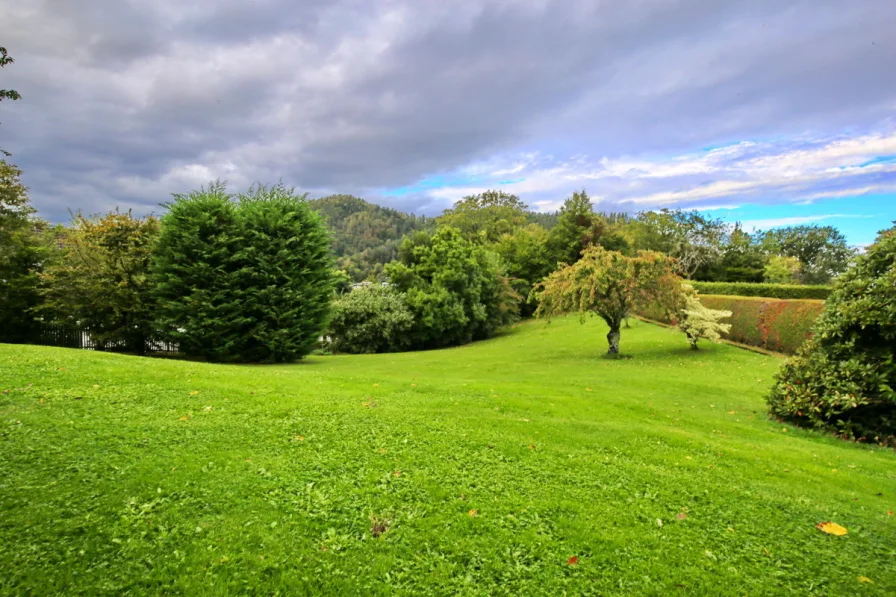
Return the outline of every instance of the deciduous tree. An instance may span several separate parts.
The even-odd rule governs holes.
[[[575,312],[583,314],[589,313],[599,315],[609,327],[607,338],[610,355],[618,355],[622,321],[629,314],[649,305],[659,305],[668,311],[676,310],[680,301],[681,285],[680,279],[674,272],[675,260],[664,254],[651,251],[641,251],[636,257],[628,257],[618,252],[607,250],[599,246],[587,248],[580,261],[554,272],[542,283],[537,286],[534,292],[538,301],[537,316],[548,317],[555,314]]]
[[[39,311],[55,324],[87,330],[93,340],[102,345],[117,345],[131,352],[143,353],[153,333],[154,306],[150,294],[149,269],[153,246],[159,232],[159,222],[155,217],[136,218],[129,212],[116,211],[100,217],[75,216],[71,226],[61,235],[62,254],[58,262],[47,269],[41,276],[44,302]]]

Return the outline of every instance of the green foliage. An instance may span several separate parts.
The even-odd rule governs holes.
[[[847,245],[845,237],[833,226],[820,226],[803,225],[776,229],[757,234],[763,248],[768,255],[780,255],[797,258],[801,265],[799,281],[805,284],[828,284],[833,278],[846,269],[854,252]]]
[[[506,270],[506,274],[510,279],[512,286],[524,297],[529,297],[532,287],[549,274],[554,268],[556,264],[552,259],[548,247],[548,232],[541,226],[537,224],[530,224],[524,228],[520,228],[511,233],[503,235],[492,248],[503,260]],[[531,315],[536,307],[533,297],[521,304],[522,315],[526,316]]]
[[[695,289],[689,284],[683,284],[684,305],[678,316],[678,327],[686,336],[693,350],[698,349],[698,341],[703,338],[718,344],[721,340],[721,335],[729,333],[732,325],[720,321],[732,317],[732,311],[712,309],[702,304]]]
[[[21,98],[21,95],[15,90],[0,89],[0,102],[4,99],[13,100],[17,100]],[[0,47],[0,67],[4,67],[9,64],[13,64],[14,60],[8,53],[6,47]]]
[[[168,338],[179,343],[183,353],[223,361],[256,362],[289,362],[310,353],[326,326],[333,291],[329,239],[321,217],[310,208],[304,197],[283,186],[257,186],[233,198],[223,184],[215,183],[206,189],[175,197],[162,220],[163,225],[153,264],[160,327]]]
[[[41,220],[34,217],[34,211],[28,200],[27,189],[20,181],[21,171],[14,165],[0,158],[0,342],[18,343],[33,340],[40,329],[33,312],[41,302],[39,290],[39,274],[53,259],[56,253],[51,227]]]
[[[414,326],[409,335],[411,346],[415,348],[432,348],[465,344],[471,341],[490,337],[499,329],[514,322],[518,317],[518,302],[520,298],[513,290],[500,268],[499,257],[464,238],[458,229],[441,226],[435,233],[419,232],[403,241],[398,260],[386,266],[386,274],[397,291],[403,292],[414,317]]]
[[[782,255],[773,255],[769,259],[764,269],[763,278],[765,282],[773,284],[793,284],[798,282],[800,277],[801,267],[800,261],[795,257],[790,257]]]
[[[744,231],[739,223],[735,223],[734,227],[730,229],[721,248],[722,252],[721,260],[709,262],[698,267],[693,277],[696,280],[730,282],[762,282],[766,258],[759,245],[755,241],[752,236]]]
[[[339,297],[334,304],[329,330],[332,349],[337,352],[348,353],[376,353],[402,351],[410,345],[409,334],[414,324],[414,318],[402,294],[389,287],[373,285],[350,291]]]
[[[762,283],[745,283],[705,282],[693,281],[691,283],[695,289],[704,294],[742,296],[788,299],[825,299],[831,294],[831,286],[816,286]]]
[[[663,209],[659,211],[642,212],[637,216],[640,227],[638,247],[661,252],[676,258],[678,262],[678,266],[685,277],[692,278],[699,269],[710,266],[722,258],[724,241],[728,226],[720,219],[708,218],[696,211],[688,211]]]
[[[566,199],[559,212],[556,225],[550,230],[548,242],[549,250],[554,263],[561,263],[572,264],[579,260],[586,248],[596,243],[603,233],[606,223],[594,210],[590,198],[586,192],[582,190],[574,193]]]
[[[675,263],[673,259],[661,253],[642,251],[635,257],[627,257],[618,252],[607,250],[599,246],[593,246],[586,249],[581,259],[552,273],[545,281],[536,286],[534,294],[538,302],[537,317],[549,317],[556,314],[575,312],[583,314],[592,313],[599,315],[610,328],[607,338],[609,346],[608,354],[615,355],[619,353],[620,327],[623,319],[647,305],[662,305],[670,311],[677,310],[681,300],[681,284],[674,272]]]
[[[402,239],[405,235],[430,227],[432,220],[372,204],[351,195],[334,195],[307,202],[311,207],[323,215],[331,232],[331,242],[337,268],[347,271],[353,281],[381,278],[385,264],[395,259]]]
[[[465,197],[443,213],[438,220],[440,226],[455,227],[468,240],[479,243],[493,243],[506,234],[512,234],[515,229],[525,226],[527,222],[527,207],[517,196],[500,191],[489,190],[480,194]]]
[[[38,311],[51,323],[88,332],[93,340],[102,346],[109,345],[140,354],[146,350],[146,344],[153,336],[154,303],[151,298],[149,271],[153,246],[159,234],[159,221],[153,217],[134,218],[131,212],[122,213],[115,211],[100,217],[75,216],[71,226],[61,236],[62,256],[41,275],[42,304]]]
[[[896,227],[883,232],[865,254],[858,257],[852,267],[838,277],[825,309],[813,329],[813,337],[784,366],[777,376],[775,385],[768,398],[771,415],[802,425],[831,430],[845,438],[896,445]]]

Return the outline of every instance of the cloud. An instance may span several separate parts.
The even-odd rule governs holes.
[[[550,208],[571,188],[586,186],[609,206],[695,205],[731,197],[778,201],[894,185],[892,165],[858,163],[860,155],[883,156],[889,150],[888,121],[896,112],[896,95],[885,73],[896,60],[895,3],[786,0],[648,0],[636,3],[581,0],[438,0],[363,2],[359,0],[157,1],[96,0],[85,6],[51,0],[30,0],[4,8],[4,44],[17,61],[1,71],[2,87],[20,90],[24,99],[0,105],[0,141],[24,170],[34,203],[47,218],[65,219],[70,208],[94,213],[117,205],[146,213],[175,193],[194,188],[203,176],[229,178],[234,185],[281,180],[314,193],[351,192],[407,209],[436,212],[468,190],[503,182],[532,204]],[[860,170],[824,172],[845,166]]]

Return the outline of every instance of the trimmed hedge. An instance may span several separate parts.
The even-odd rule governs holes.
[[[731,330],[724,338],[732,341],[792,355],[810,335],[813,324],[824,308],[824,301],[816,300],[786,300],[755,297],[745,297],[710,295],[700,295],[699,300],[707,308],[732,311],[732,317],[724,321],[731,324]],[[639,314],[645,317],[671,324],[676,323],[666,318],[657,310],[646,309]]]
[[[831,287],[816,285],[801,285],[736,282],[710,282],[688,281],[702,295],[723,295],[730,296],[776,298],[781,299],[813,299],[824,300],[831,294]]]
[[[725,322],[733,325],[726,339],[777,352],[793,354],[811,334],[813,324],[824,308],[824,301],[816,300],[790,300],[710,295],[701,295],[700,300],[706,307],[732,311],[732,317]]]

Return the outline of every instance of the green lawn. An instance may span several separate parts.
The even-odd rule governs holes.
[[[501,338],[451,350],[389,355],[315,357],[290,366],[227,366],[38,347],[0,345],[0,410],[0,593],[25,595],[426,594],[499,595],[895,595],[896,587],[896,500],[896,454],[890,450],[846,443],[767,420],[762,400],[780,360],[720,344],[692,353],[681,335],[640,322],[623,331],[622,348],[632,360],[601,360],[605,345],[603,323],[571,319],[524,323]],[[828,519],[849,528],[846,537],[825,535],[814,524]]]

